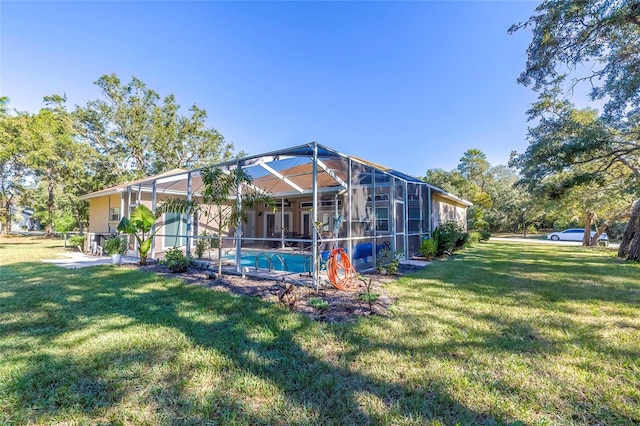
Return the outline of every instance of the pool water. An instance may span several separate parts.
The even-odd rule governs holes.
[[[272,251],[258,251],[244,249],[241,253],[241,267],[255,268],[256,264],[256,255],[258,258],[258,269],[269,269],[269,259],[271,259],[273,264],[273,270],[282,271],[286,271],[298,273],[308,272],[310,269],[310,255],[287,253]],[[230,251],[222,257],[225,259],[235,261],[235,251]],[[282,262],[286,263],[286,269]]]

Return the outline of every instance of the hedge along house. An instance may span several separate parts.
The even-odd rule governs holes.
[[[208,238],[203,233],[223,233],[230,261],[235,261],[237,273],[245,265],[258,265],[258,257],[271,251],[307,253],[309,273],[317,263],[317,256],[326,258],[330,248],[339,247],[346,249],[357,271],[373,267],[382,249],[408,257],[418,254],[422,239],[428,236],[441,222],[453,220],[466,227],[466,209],[472,204],[415,178],[353,156],[348,156],[313,141],[307,144],[218,164],[225,171],[241,166],[253,179],[253,189],[270,194],[276,199],[276,209],[261,204],[246,212],[249,220],[230,229],[214,229],[206,215],[165,214],[156,222],[156,227],[162,226],[153,241],[151,253],[152,258],[171,247],[183,247],[187,253],[192,251],[198,239]],[[174,197],[201,201],[202,181],[199,170],[177,170],[127,183],[83,196],[90,203],[89,224],[90,238],[97,242],[113,233],[123,213],[127,215],[137,204],[145,204],[153,210],[162,201]],[[238,202],[244,189],[240,187],[230,202]],[[131,240],[131,250],[135,249],[135,240]]]

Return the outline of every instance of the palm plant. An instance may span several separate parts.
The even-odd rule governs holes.
[[[223,238],[221,230],[236,226],[241,223],[247,223],[247,209],[253,208],[259,203],[264,203],[268,206],[275,206],[274,198],[269,194],[253,187],[253,179],[245,170],[240,167],[227,171],[217,167],[212,167],[203,170],[201,174],[204,188],[202,192],[202,198],[203,204],[207,204],[211,207],[205,212],[217,228],[218,247],[218,276],[222,277],[222,254]],[[239,199],[232,200],[232,196],[236,194],[239,187],[243,187],[243,193]]]
[[[152,240],[159,228],[152,232],[152,229],[159,215],[155,213],[145,205],[139,204],[131,213],[130,218],[123,217],[117,227],[117,230],[126,234],[135,236],[138,243],[138,251],[141,265],[145,265]]]

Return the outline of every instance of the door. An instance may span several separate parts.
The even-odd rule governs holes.
[[[291,232],[291,212],[285,212],[283,217],[281,212],[276,212],[274,213],[265,213],[265,221],[264,225],[265,233],[265,237],[269,238],[273,237],[280,238],[282,228],[284,227],[285,232]],[[285,220],[283,225],[283,218]]]
[[[312,236],[312,224],[311,213],[309,212],[301,212],[301,234],[302,234],[304,238],[311,238]]]
[[[250,210],[247,214],[247,220],[246,224],[243,224],[243,237],[247,238],[246,243],[252,243],[253,241],[251,238],[255,237],[255,212]]]
[[[175,213],[165,213],[164,216],[164,239],[163,244],[164,248],[178,247],[186,245],[186,217],[187,216]]]

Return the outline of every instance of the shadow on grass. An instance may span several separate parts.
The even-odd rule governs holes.
[[[363,334],[359,324],[320,325],[263,301],[185,285],[138,270],[106,266],[69,271],[41,263],[23,263],[0,269],[0,340],[2,354],[0,369],[13,363],[14,374],[0,386],[0,406],[14,415],[12,422],[63,420],[79,413],[94,419],[104,419],[109,408],[119,404],[154,407],[154,417],[146,422],[175,423],[202,423],[208,420],[223,423],[262,424],[358,424],[423,423],[436,420],[446,424],[496,424],[516,419],[472,409],[452,394],[446,379],[412,382],[399,378],[386,378],[353,370],[351,364],[364,352],[382,351],[420,363],[455,361],[457,367],[478,370],[476,352],[497,360],[502,356],[554,358],[569,346],[586,347],[606,357],[639,359],[638,349],[615,350],[599,337],[599,324],[589,328],[570,318],[546,317],[544,327],[569,336],[559,341],[545,337],[525,318],[514,318],[457,304],[456,293],[465,294],[464,300],[525,306],[534,304],[544,311],[571,311],[565,302],[608,302],[637,308],[639,288],[622,280],[608,279],[595,282],[595,278],[632,276],[638,269],[634,265],[615,270],[614,260],[605,257],[580,264],[580,255],[561,250],[546,254],[539,249],[505,249],[496,245],[488,245],[432,266],[396,286],[402,289],[399,303],[416,307],[398,313],[393,323],[381,318],[370,323],[396,328],[385,337]],[[194,400],[192,388],[208,370],[194,360],[158,373],[158,366],[173,365],[183,352],[172,333],[186,338],[191,346],[219,355],[223,361],[207,368],[226,382],[258,379],[275,388],[284,399],[279,408],[257,410],[250,396],[245,397],[229,384],[205,388],[203,397]],[[566,422],[603,423],[603,419],[629,425],[635,420],[611,407],[604,398],[593,401],[574,400],[560,416]],[[83,345],[119,330],[124,339],[101,346],[98,353],[74,351]],[[323,338],[344,348],[335,356],[316,347],[310,353],[298,342]],[[519,385],[481,378],[489,384],[486,392],[520,396]],[[439,343],[418,337],[430,332],[430,323],[442,326],[451,337]],[[152,341],[135,344],[126,341],[127,331],[140,326]],[[362,397],[379,402],[379,410],[367,409]],[[567,389],[561,378],[551,377],[554,389]],[[549,281],[541,270],[556,271],[562,277]],[[132,418],[106,417],[107,421],[138,422]],[[484,330],[475,326],[481,323],[490,325]],[[151,371],[160,376],[147,380]],[[33,349],[44,346],[46,354]],[[393,365],[383,367],[393,373]]]
[[[586,257],[589,249],[570,247],[555,248],[547,247],[532,248],[523,245],[514,247],[487,244],[472,253],[464,253],[451,260],[460,264],[460,268],[442,267],[449,270],[441,279],[457,288],[489,297],[500,296],[512,296],[516,303],[527,298],[523,293],[533,295],[540,301],[550,302],[575,301],[600,301],[620,303],[635,307],[640,306],[640,289],[635,278],[640,271],[640,264],[621,262],[612,256]],[[429,277],[433,271],[429,269],[417,274],[416,277]]]
[[[155,420],[164,423],[199,423],[208,420],[249,424],[298,423],[334,424],[385,424],[389,418],[416,422],[436,420],[446,423],[492,423],[505,421],[467,408],[444,391],[441,382],[425,383],[419,387],[409,387],[353,371],[339,361],[331,362],[307,353],[297,342],[301,335],[319,333],[319,326],[307,319],[262,301],[185,285],[134,269],[98,267],[69,271],[43,264],[24,263],[0,268],[1,313],[0,336],[12,337],[2,349],[6,355],[0,363],[0,368],[13,366],[15,373],[4,384],[0,399],[12,422],[60,420],[78,415],[102,419],[108,409],[124,400],[135,400],[146,371],[175,360],[177,350],[158,344],[128,346],[125,338],[118,344],[110,343],[103,352],[74,352],[83,342],[115,329],[124,332],[132,327],[180,331],[193,345],[221,355],[228,364],[227,374],[259,378],[274,386],[292,407],[304,413],[300,419],[286,417],[287,412],[262,414],[228,393],[228,387],[212,392],[196,406],[186,389],[191,371],[185,367],[166,374],[143,395],[140,403],[156,407]],[[370,395],[387,405],[383,413],[366,412],[359,397]],[[31,341],[31,348],[45,347],[47,351],[24,351],[21,340]],[[101,323],[115,317],[122,323],[102,329]],[[66,343],[70,337],[86,329],[88,334]],[[351,326],[347,325],[340,337],[349,340]],[[262,333],[270,338],[256,337]]]

